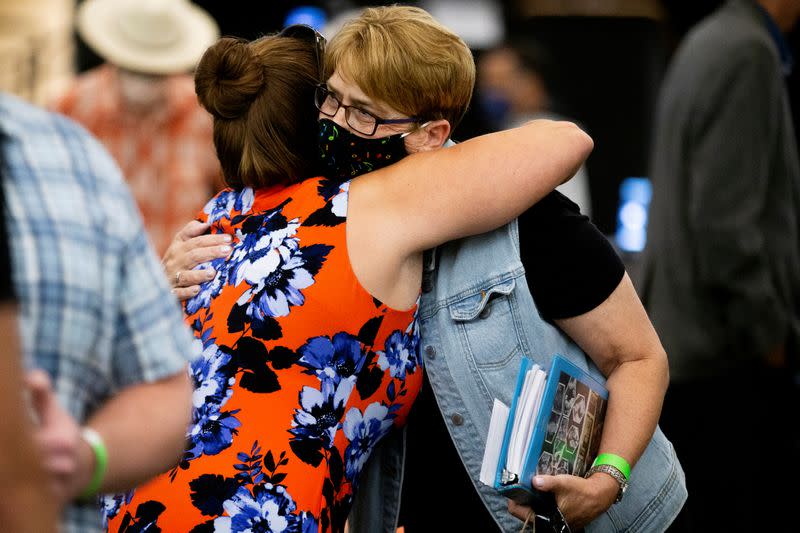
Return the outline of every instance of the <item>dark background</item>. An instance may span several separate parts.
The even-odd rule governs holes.
[[[508,34],[521,33],[535,36],[547,49],[558,68],[558,81],[554,89],[560,111],[579,122],[595,140],[595,148],[587,163],[592,200],[592,210],[594,223],[607,235],[614,233],[620,181],[629,176],[647,176],[650,135],[653,126],[654,106],[665,67],[677,43],[690,27],[721,4],[723,0],[661,0],[667,16],[662,20],[626,17],[545,17],[523,18],[516,14],[510,1],[502,1]],[[224,35],[234,35],[250,39],[280,30],[289,11],[300,5],[312,5],[325,9],[330,18],[351,5],[387,5],[395,2],[336,1],[242,0],[225,2],[218,0],[194,0],[217,20]],[[454,136],[459,141],[489,130],[473,105]],[[800,66],[788,80],[796,124],[800,124]],[[82,71],[101,62],[79,40],[78,69]],[[796,59],[800,62],[800,30],[796,29],[789,37]],[[475,56],[479,56],[483,50],[473,49]]]

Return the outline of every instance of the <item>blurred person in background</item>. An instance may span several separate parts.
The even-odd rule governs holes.
[[[593,520],[590,531],[611,531],[622,524],[648,530],[664,528],[677,516],[685,497],[681,468],[668,442],[655,426],[667,380],[665,355],[618,257],[606,240],[573,203],[555,191],[531,208],[537,224],[522,242],[527,251],[538,253],[537,260],[521,264],[515,221],[491,233],[447,243],[426,256],[420,306],[422,355],[425,360],[424,384],[405,433],[392,431],[367,465],[350,523],[351,531],[394,531],[399,521],[410,532],[448,528],[484,531],[517,530],[532,510],[514,505],[510,515],[505,497],[478,482],[483,451],[493,396],[509,403],[521,356],[525,353],[546,365],[554,353],[563,353],[604,380],[595,364],[608,376],[614,399],[603,446],[636,464],[627,498],[604,514],[620,493],[620,484],[610,476],[597,473],[588,480],[576,476],[544,477],[541,489],[554,492],[568,520],[575,526]],[[414,152],[440,149],[464,114],[471,99],[476,70],[470,50],[462,40],[421,9],[395,6],[366,10],[333,38],[326,53],[326,80],[316,93],[320,116],[320,144],[327,175],[337,183],[384,166]],[[169,277],[183,281],[176,290],[182,298],[196,294],[196,284],[207,278],[207,268],[192,270],[199,256],[214,254],[222,240],[216,235],[199,235],[209,226],[197,223],[189,224],[163,258]],[[364,128],[358,117],[380,124],[375,117],[435,117],[405,138],[401,129]],[[454,514],[430,509],[434,505],[460,509]],[[545,160],[549,157],[530,146],[525,152]],[[501,158],[496,173],[507,170],[510,160]],[[527,274],[536,303],[528,291]],[[316,224],[326,224],[321,213]]]
[[[436,150],[449,134],[450,110],[428,109],[413,117],[388,106],[364,103],[376,116],[354,106],[335,114],[330,107],[343,87],[341,79],[334,94],[322,84],[323,38],[308,26],[291,26],[279,33],[250,42],[225,37],[208,49],[195,73],[197,97],[214,117],[214,141],[229,188],[208,202],[200,217],[234,244],[231,256],[215,262],[217,276],[186,302],[186,319],[204,345],[204,356],[192,368],[196,383],[194,418],[186,452],[179,466],[120,499],[110,515],[110,531],[132,527],[170,531],[342,531],[371,450],[395,427],[402,427],[421,386],[418,307],[424,250],[445,241],[500,226],[570,177],[592,149],[591,139],[573,124],[545,120],[471,140],[449,150]],[[317,140],[319,134],[329,159],[345,158],[345,172],[326,177],[318,176]],[[339,118],[317,122],[314,95],[322,112]],[[406,155],[406,143],[417,153],[396,165],[380,168]],[[358,136],[343,125],[345,113],[360,132]],[[370,159],[360,162],[344,151],[350,148]],[[364,166],[376,171],[359,177]],[[461,204],[481,207],[465,211]]]
[[[3,173],[0,171],[0,339],[4,340],[0,359],[0,418],[3,422],[0,428],[0,507],[0,530],[24,533],[50,533],[56,530],[56,507],[46,482],[40,456],[34,445],[34,424],[30,414],[30,406],[25,395],[24,373],[18,335],[17,310],[11,273],[11,267],[4,211]]]
[[[190,72],[203,52],[219,36],[216,22],[204,11],[185,0],[86,0],[78,7],[76,23],[79,34],[92,50],[105,59],[105,63],[78,76],[70,87],[52,103],[51,108],[80,122],[106,146],[122,169],[144,218],[145,226],[158,253],[162,254],[184,221],[195,214],[208,198],[222,186],[221,171],[213,150],[211,118],[198,104]]]
[[[697,531],[784,531],[794,520],[793,491],[779,488],[798,475],[796,458],[798,393],[791,371],[797,365],[800,334],[800,168],[785,79],[793,63],[784,36],[800,18],[800,3],[796,0],[731,0],[694,27],[680,45],[667,72],[660,95],[652,156],[653,196],[645,257],[643,298],[669,355],[671,381],[661,420],[685,467],[690,497],[688,508]],[[764,468],[739,467],[755,454]]]
[[[477,93],[479,107],[488,124],[495,130],[513,128],[533,119],[544,118],[556,120],[571,120],[558,112],[554,100],[553,90],[554,66],[545,48],[529,37],[517,36],[487,50],[480,55],[477,66]],[[582,165],[574,177],[556,189],[578,205],[583,214],[591,216],[590,190],[586,166]],[[525,229],[528,224],[524,214],[520,219],[520,226]]]
[[[17,298],[24,368],[32,369],[26,378],[31,404],[23,407],[19,399],[2,408],[13,408],[17,417],[33,414],[36,422],[34,437],[45,472],[30,471],[49,492],[41,510],[32,511],[31,523],[48,517],[50,505],[62,509],[61,532],[88,533],[102,530],[96,493],[126,489],[175,464],[179,458],[190,416],[191,386],[186,370],[188,359],[197,351],[142,225],[141,218],[123,178],[109,153],[81,127],[64,117],[30,105],[9,95],[0,94],[0,169],[6,202],[2,215],[9,232],[12,277]],[[16,458],[21,467],[30,450]],[[14,417],[3,418],[3,431]],[[24,422],[15,425],[24,437]]]

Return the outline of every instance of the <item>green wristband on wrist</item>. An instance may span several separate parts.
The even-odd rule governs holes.
[[[623,458],[617,455],[608,453],[602,453],[597,456],[592,465],[593,466],[604,464],[612,466],[616,468],[624,475],[626,480],[630,480],[630,471],[631,469],[629,463]]]
[[[86,501],[96,496],[101,486],[104,479],[108,464],[108,453],[104,442],[101,436],[93,429],[88,427],[84,427],[81,432],[81,437],[89,444],[93,451],[95,459],[95,467],[90,481],[88,485],[79,496],[80,501]]]

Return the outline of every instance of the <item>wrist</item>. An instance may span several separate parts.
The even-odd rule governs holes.
[[[591,467],[594,467],[600,465],[609,465],[618,471],[624,478],[626,482],[630,479],[631,468],[628,462],[621,456],[611,453],[600,453],[595,459]]]
[[[614,487],[616,493],[611,503],[617,503],[621,501],[628,487],[628,478],[617,468],[607,463],[593,465],[586,474],[585,477],[600,480],[606,480],[605,486]],[[611,481],[612,485],[608,485],[607,479]],[[597,474],[603,474],[598,477]]]
[[[606,509],[616,502],[620,488],[618,481],[611,476],[603,472],[593,472],[586,476],[586,479],[591,482],[594,491],[595,499],[603,504]]]
[[[78,459],[80,467],[78,469],[78,478],[76,482],[78,501],[89,501],[97,495],[103,483],[105,477],[108,461],[108,455],[102,436],[89,426],[82,428],[80,435],[81,442],[78,452]]]

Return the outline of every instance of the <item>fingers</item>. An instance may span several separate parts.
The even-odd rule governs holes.
[[[223,258],[227,257],[231,251],[230,245],[226,244],[198,247],[191,247],[194,241],[190,241],[184,244],[187,249],[183,256],[178,262],[176,270],[190,270],[200,264],[208,262],[214,259]],[[223,236],[213,235],[218,239]],[[227,235],[228,239],[231,236]]]
[[[176,275],[172,281],[175,288],[192,288],[201,284],[214,278],[216,274],[215,270],[211,268],[204,269],[179,271],[179,276]]]
[[[185,274],[201,264],[220,258],[226,258],[232,251],[230,244],[230,235],[206,235],[181,243],[174,242],[166,252],[162,261],[163,267],[173,286],[185,286],[183,279]],[[211,278],[201,279],[200,282],[213,278],[213,274]],[[210,245],[206,243],[217,243]],[[175,275],[180,272],[180,276]]]
[[[550,492],[556,489],[558,485],[558,481],[557,476],[541,475],[537,475],[532,477],[532,486],[537,490],[546,492]]]
[[[195,285],[195,286],[184,288],[174,288],[172,291],[180,302],[187,300],[195,296],[199,293],[199,286]]]
[[[533,511],[530,507],[520,504],[514,501],[509,499],[508,502],[508,509],[510,513],[515,517],[522,521],[524,521],[528,519]]]
[[[196,220],[192,220],[183,227],[175,236],[175,240],[184,242],[194,237],[202,235],[207,231],[210,226],[208,223],[204,223]]]
[[[201,263],[221,257],[226,257],[230,252],[229,244],[233,240],[229,234],[215,234],[205,235],[210,225],[197,221],[187,223],[175,237],[162,258],[164,269],[168,276],[173,277],[178,270],[189,270]]]
[[[219,246],[229,244],[232,239],[230,234],[215,233],[213,234],[203,235],[191,238],[183,243],[187,249],[192,249]]]

